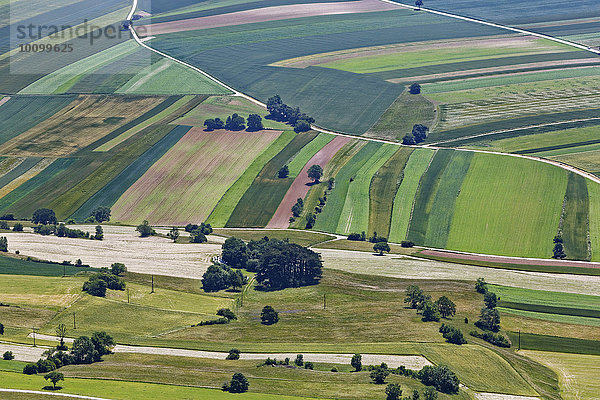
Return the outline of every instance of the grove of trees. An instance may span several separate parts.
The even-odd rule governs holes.
[[[279,95],[276,95],[268,99],[267,104],[267,108],[269,112],[268,118],[279,121],[288,123],[295,128],[296,133],[310,131],[310,125],[315,122],[315,119],[300,111],[299,107],[290,107],[284,103]]]

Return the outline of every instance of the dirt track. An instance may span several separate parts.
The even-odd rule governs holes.
[[[376,0],[358,0],[360,1],[337,2],[329,3],[299,4],[269,7],[223,14],[148,25],[144,25],[146,36],[178,32],[246,24],[316,16],[333,15],[359,13],[393,10],[398,10],[397,6],[389,4]]]
[[[272,218],[265,228],[287,228],[289,225],[289,218],[292,216],[291,209],[299,197],[304,199],[310,188],[309,184],[311,181],[307,174],[309,167],[316,164],[324,168],[329,161],[351,138],[346,137],[336,136],[335,138],[315,154],[307,163],[295,179],[276,211]]]

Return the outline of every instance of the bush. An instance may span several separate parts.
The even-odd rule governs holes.
[[[100,279],[94,279],[94,277],[90,277],[89,280],[84,283],[83,287],[83,291],[84,291],[91,295],[99,297],[105,297],[107,288],[107,285],[105,281]]]
[[[287,178],[289,175],[289,169],[288,165],[285,165],[279,169],[278,174],[278,178],[283,179]]]
[[[127,270],[126,266],[122,263],[114,263],[110,265],[110,270],[113,275],[120,275],[123,273],[127,272]]]
[[[155,230],[150,226],[148,221],[144,220],[142,224],[136,227],[136,231],[140,233],[140,237],[147,237],[152,236],[156,234]]]
[[[385,390],[386,396],[387,394],[386,400],[400,400],[402,395],[402,390],[400,385],[398,384],[388,384]]]
[[[52,371],[56,369],[56,365],[53,361],[49,360],[39,359],[36,364],[37,366],[37,372],[40,373],[44,373]]]
[[[332,367],[330,371],[333,372],[338,372],[338,371],[337,367]]]
[[[6,230],[10,230],[10,226],[8,224],[5,220],[0,220],[0,229]]]
[[[32,375],[37,374],[38,370],[37,369],[37,365],[34,363],[27,363],[23,368],[23,373],[28,375]]]
[[[462,331],[453,326],[442,324],[439,329],[440,333],[442,333],[444,338],[450,343],[459,345],[467,343],[463,336]]]
[[[420,84],[416,83],[414,83],[410,85],[409,90],[411,94],[420,94],[421,92],[421,88]]]
[[[208,326],[212,325],[225,324],[229,323],[230,320],[226,318],[219,318],[219,319],[203,321],[195,325],[192,325],[192,327],[197,326]]]
[[[15,223],[15,225],[13,227],[13,231],[16,232],[22,232],[24,228],[23,224],[19,223]]]
[[[489,332],[479,333],[476,331],[470,331],[470,335],[484,340],[487,342],[499,347],[508,348],[511,346],[510,341],[504,336],[500,334],[496,334]]]
[[[10,351],[6,351],[3,355],[3,360],[13,360],[14,358],[14,356],[12,352]]]
[[[478,293],[485,294],[487,291],[487,284],[484,279],[485,278],[478,278],[475,285],[475,288]]]
[[[362,356],[359,354],[354,354],[351,360],[351,365],[354,369],[357,372],[362,370]]]
[[[230,320],[236,320],[237,318],[233,311],[232,311],[228,308],[222,308],[217,311],[217,315],[224,317]]]
[[[295,125],[294,130],[296,133],[306,132],[310,130],[311,128],[310,124],[307,121],[303,120],[298,120]]]
[[[1,216],[0,215],[0,220],[15,220],[15,218],[14,214],[5,214]]]
[[[90,215],[90,216],[94,218],[94,221],[98,223],[107,222],[110,220],[111,213],[111,209],[107,207],[101,206],[99,206],[94,209]]]
[[[401,241],[401,247],[406,248],[411,248],[415,246],[415,243],[411,241],[410,241],[405,240]]]
[[[39,225],[35,227],[34,228],[34,232],[39,234],[42,235],[47,236],[55,233],[56,229],[57,228],[53,225]]]
[[[372,369],[373,370],[369,373],[371,378],[375,384],[384,384],[387,377],[390,373],[389,369],[385,366],[383,364],[380,366],[378,366]]]
[[[193,243],[204,243],[208,241],[208,240],[204,234],[200,231],[198,230],[196,230],[192,232],[190,236],[190,242]]]
[[[454,373],[446,366],[428,366],[424,366],[419,372],[418,376],[422,383],[427,386],[434,386],[438,391],[449,394],[453,394],[458,393],[460,382]]]
[[[247,392],[249,387],[249,383],[246,377],[241,373],[235,373],[233,376],[229,385],[229,392],[234,393],[242,393]]]
[[[417,144],[415,139],[414,136],[409,134],[410,135],[405,135],[402,139],[402,144],[405,145],[415,145]]]
[[[262,324],[269,325],[275,324],[279,321],[278,312],[274,310],[275,309],[271,306],[267,305],[268,306],[263,307],[260,317],[261,317]]]
[[[0,237],[0,251],[4,252],[8,252],[8,242],[6,237]]]
[[[303,360],[303,356],[302,354],[298,354],[296,357],[295,361],[294,359],[294,364],[297,366],[303,366],[304,362]]]
[[[230,350],[228,355],[226,356],[226,360],[239,360],[240,358],[240,350],[234,348]]]
[[[483,330],[487,330],[497,332],[500,330],[500,314],[496,308],[491,309],[486,307],[482,309],[480,314],[480,318],[476,323],[475,321],[475,326]]]
[[[353,233],[349,234],[347,239],[353,241],[366,241],[366,235],[364,231],[361,233]]]
[[[304,368],[307,369],[313,370],[314,368],[314,364],[311,362],[308,362],[304,363]]]

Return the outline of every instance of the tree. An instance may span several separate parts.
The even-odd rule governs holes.
[[[150,226],[148,221],[144,220],[142,224],[136,227],[136,231],[140,233],[140,237],[148,237],[156,234],[155,230]]]
[[[204,121],[204,126],[206,127],[206,131],[213,131],[219,129],[223,129],[224,127],[224,123],[220,118],[217,118],[213,119],[208,119]]]
[[[373,249],[374,251],[378,252],[380,256],[383,256],[383,253],[384,251],[389,253],[391,250],[389,244],[386,242],[378,242],[374,244]]]
[[[413,393],[412,396],[408,399],[413,400],[419,400],[420,396],[420,395],[417,389],[413,390]]]
[[[307,173],[309,178],[313,179],[314,183],[318,183],[321,178],[323,174],[323,170],[321,166],[316,164],[314,165],[313,165],[309,168]]]
[[[229,286],[233,287],[234,290],[241,290],[246,281],[246,279],[243,274],[240,270],[230,270],[229,273],[228,280]]]
[[[249,387],[249,383],[246,377],[241,373],[235,373],[232,377],[229,387],[229,392],[234,393],[242,393],[247,392]]]
[[[424,291],[418,286],[414,285],[409,285],[405,292],[405,297],[404,302],[409,304],[410,308],[414,309],[418,308],[419,304],[424,301],[425,297]]]
[[[204,243],[208,241],[208,240],[204,234],[199,230],[196,230],[192,232],[190,236],[190,242],[193,243]]]
[[[371,379],[372,379],[375,384],[384,384],[387,377],[390,373],[389,369],[384,365],[383,364],[380,366],[374,367],[370,374]]]
[[[359,354],[354,354],[352,357],[351,361],[351,365],[354,369],[357,372],[362,370],[362,356]]]
[[[437,400],[438,396],[437,391],[433,388],[431,387],[427,387],[429,388],[426,388],[423,394],[424,394],[424,400]]]
[[[476,323],[475,321],[475,326],[476,326],[483,330],[487,330],[497,332],[500,330],[500,316],[499,311],[495,308],[491,309],[486,307],[481,309],[480,318]]]
[[[316,221],[316,218],[314,214],[313,213],[309,213],[305,218],[306,220],[306,224],[305,228],[308,229],[312,229]]]
[[[294,359],[294,364],[297,366],[303,366],[304,363],[303,356],[302,354],[298,354],[296,357],[295,361]]]
[[[4,333],[4,326],[1,322],[0,324],[0,335],[3,335]]]
[[[420,94],[421,92],[421,88],[420,84],[417,83],[413,83],[409,88],[410,93],[413,94]]]
[[[180,230],[176,227],[172,227],[172,229],[168,232],[167,237],[174,241],[175,242],[176,242],[180,234],[179,231]]]
[[[492,309],[496,307],[498,299],[495,293],[487,291],[484,295],[484,302],[487,308],[488,308]]]
[[[33,213],[32,222],[36,224],[41,224],[45,225],[50,224],[57,224],[57,219],[54,211],[50,209],[44,208],[40,208]]]
[[[0,237],[0,251],[3,252],[8,252],[8,241],[6,237]]]
[[[475,288],[478,293],[485,294],[487,291],[487,283],[486,283],[484,278],[478,278],[475,285]]]
[[[108,222],[110,219],[111,214],[111,210],[109,207],[99,206],[94,209],[90,215],[90,216],[95,217],[94,218],[97,223]]]
[[[437,300],[435,304],[436,304],[440,314],[442,318],[447,318],[451,316],[454,316],[456,312],[456,307],[454,303],[447,297],[446,296],[442,296]]]
[[[563,243],[559,242],[557,243],[555,243],[553,250],[553,256],[551,256],[555,259],[563,259],[567,257],[566,253],[564,252],[564,248]]]
[[[415,139],[413,135],[412,134],[408,134],[403,137],[402,142],[403,145],[415,145],[417,144]]]
[[[227,356],[226,355],[226,360],[239,360],[240,358],[240,350],[238,349],[232,348],[229,352]]]
[[[94,361],[101,361],[101,358],[103,355],[112,354],[111,348],[115,346],[114,339],[104,331],[100,331],[92,333],[91,342],[93,343],[95,351]]]
[[[93,296],[102,297],[106,297],[106,291],[108,286],[106,281],[94,277],[90,277],[89,280],[84,283],[83,287],[83,291],[84,291]]]
[[[457,328],[453,326],[442,324],[439,330],[443,335],[444,338],[450,343],[461,345],[467,343],[461,331]]]
[[[103,240],[104,236],[103,233],[103,229],[101,225],[97,225],[95,228],[95,235],[92,237],[96,240]]]
[[[274,95],[276,96],[270,97],[267,101],[267,108],[270,114],[271,118],[278,121],[283,120],[283,111],[284,103],[279,95]]]
[[[59,381],[63,380],[64,382],[64,376],[63,374],[56,371],[52,371],[44,376],[45,381],[46,380],[50,380],[53,384],[53,388],[56,389],[56,385]]]
[[[226,239],[222,247],[222,258],[223,262],[232,267],[240,268],[244,268],[248,260],[248,250],[246,245],[243,240],[233,237]]]
[[[306,132],[310,130],[311,128],[310,123],[305,120],[301,119],[302,120],[299,120],[295,123],[294,130],[297,133]]]
[[[386,395],[387,395],[386,399],[389,400],[400,400],[402,395],[402,390],[400,385],[398,384],[388,384],[385,390]]]
[[[122,274],[123,273],[127,272],[127,270],[126,266],[122,263],[113,263],[112,265],[111,263],[110,269],[111,273],[118,276]]]
[[[12,352],[10,351],[5,351],[7,352],[3,353],[3,360],[13,360],[14,358],[14,356]]]
[[[443,365],[439,366],[432,366],[428,365],[423,367],[418,373],[420,381],[425,385],[430,386],[434,386],[438,391],[449,394],[453,394],[458,393],[460,382],[456,376],[448,367]]]
[[[259,131],[264,129],[261,116],[257,114],[251,114],[248,116],[247,123],[247,130],[250,131]]]
[[[288,165],[285,165],[279,169],[278,174],[278,178],[283,179],[288,177],[289,175],[289,169]]]
[[[245,119],[237,114],[238,113],[234,113],[232,116],[228,117],[225,123],[225,129],[232,131],[240,131],[245,129]]]
[[[422,320],[426,322],[431,321],[439,321],[440,317],[440,313],[439,312],[436,304],[430,301],[425,301],[424,304],[422,312]]]
[[[276,323],[279,321],[278,312],[274,310],[275,309],[271,306],[268,305],[262,308],[261,315],[260,315],[262,323],[265,325],[271,325]]]
[[[37,374],[38,370],[37,369],[37,365],[34,363],[27,363],[23,368],[23,373],[28,375],[32,375]]]
[[[237,318],[233,311],[232,311],[228,308],[222,308],[217,311],[217,315],[222,316],[230,320],[236,320]]]
[[[64,338],[66,337],[67,331],[66,325],[61,323],[57,327],[55,331],[56,335],[59,339],[59,344],[57,347],[58,350],[67,350],[67,347],[64,342]]]
[[[207,292],[214,292],[226,289],[230,286],[229,281],[229,275],[226,270],[219,265],[215,264],[209,266],[207,270],[203,275],[202,280],[201,278],[203,290]]]
[[[423,141],[427,138],[428,129],[429,128],[424,125],[420,124],[415,124],[417,125],[414,125],[412,130],[412,134],[417,144]]]
[[[16,232],[22,232],[24,227],[23,224],[19,223],[15,223],[15,225],[13,227],[13,231]]]
[[[92,364],[97,357],[97,351],[92,341],[89,337],[85,336],[79,336],[73,343],[71,352],[74,358],[74,363],[79,364]]]

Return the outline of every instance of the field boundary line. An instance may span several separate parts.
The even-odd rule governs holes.
[[[75,398],[93,400],[109,400],[111,399],[88,396],[72,394],[64,393],[55,393],[48,391],[44,391],[26,390],[18,389],[0,388],[0,392],[18,393],[29,394],[37,394],[55,396]]]
[[[537,37],[549,40],[566,45],[590,52],[600,56],[600,50],[595,50],[590,46],[584,45],[579,43],[545,34],[535,32],[523,29],[486,21],[481,19],[451,13],[423,7],[418,7],[418,10],[428,12],[434,14],[470,22],[507,30],[518,33]],[[379,1],[390,4],[394,4],[400,7],[407,8],[415,10],[417,6],[397,2],[392,0],[379,0]]]

